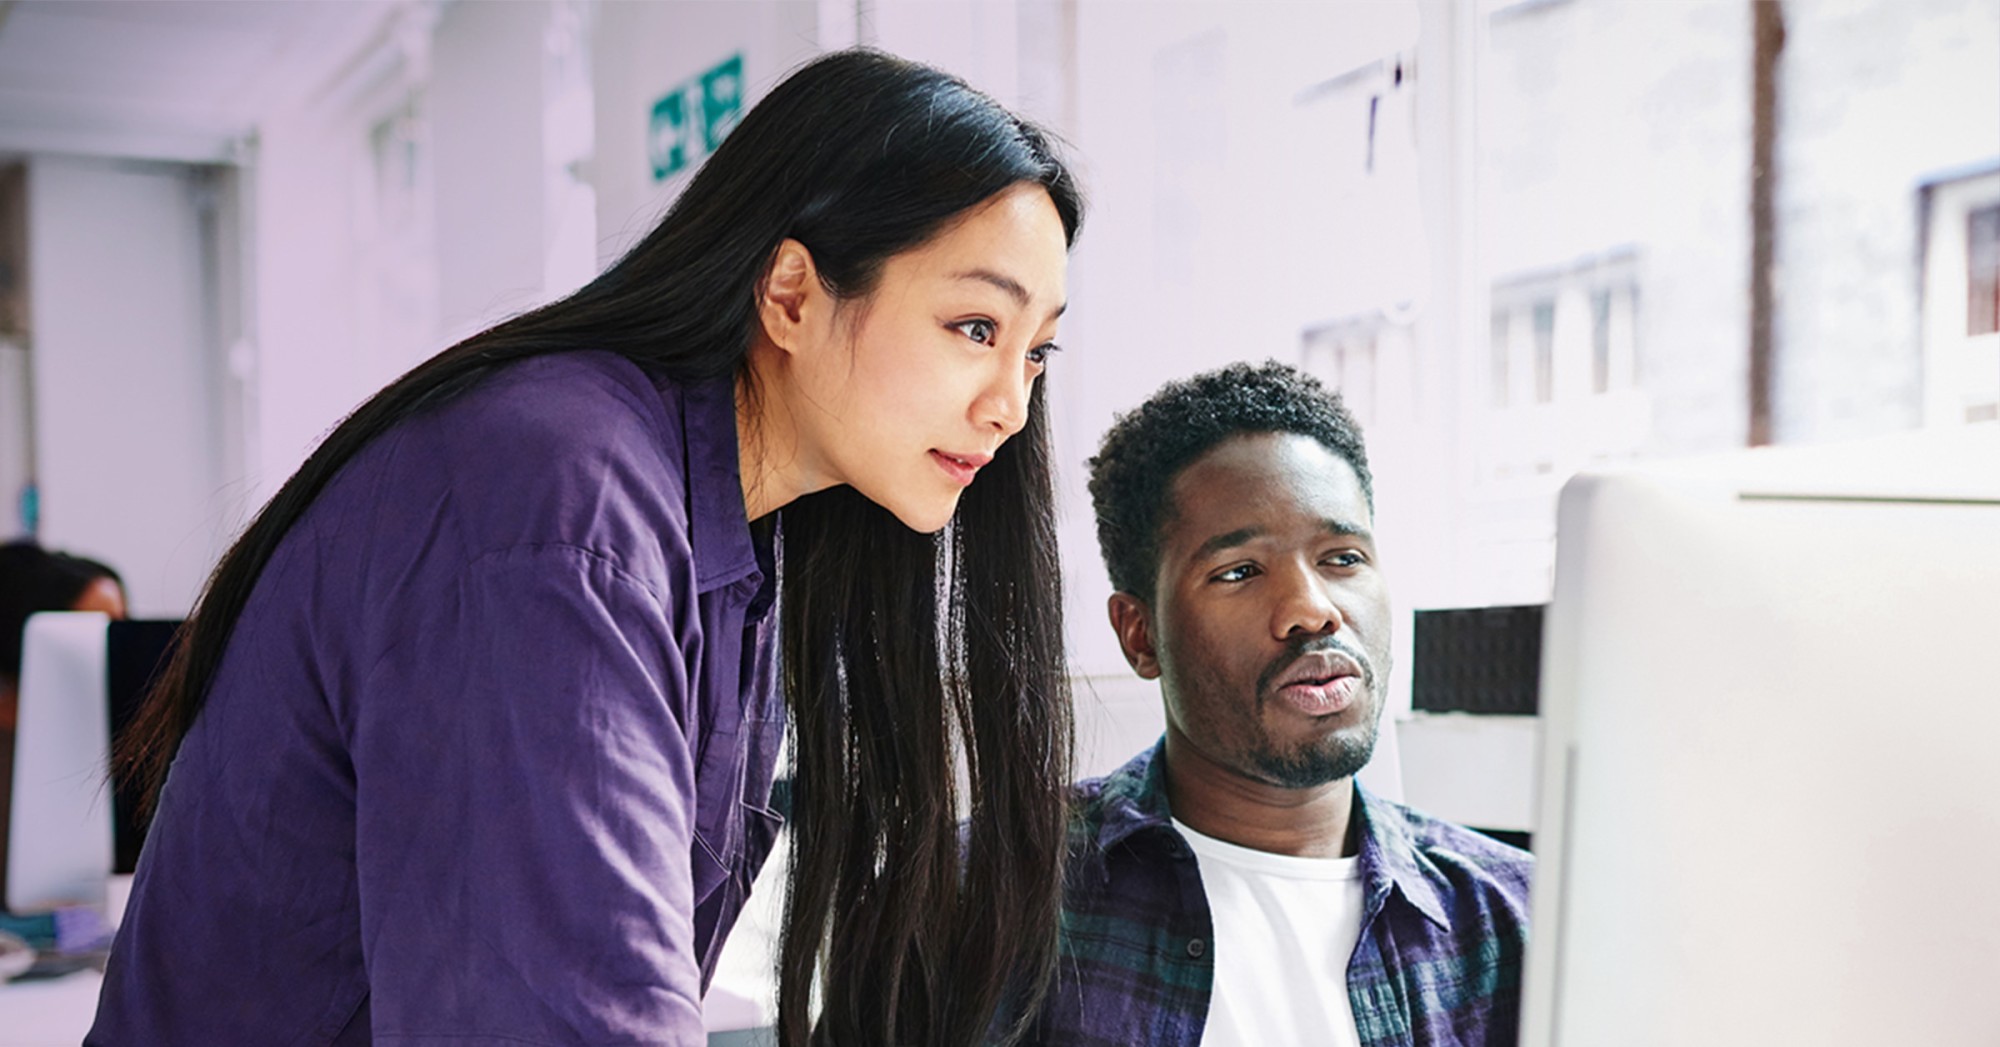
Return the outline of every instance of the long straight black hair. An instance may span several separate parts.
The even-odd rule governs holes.
[[[782,684],[794,726],[794,842],[780,974],[780,1037],[784,1044],[970,1044],[983,1041],[999,1005],[1027,1015],[1054,965],[1072,732],[1066,683],[1045,406],[1038,382],[1026,427],[1003,445],[941,535],[919,534],[844,486],[802,498],[780,510]],[[334,430],[248,526],[211,575],[163,680],[119,745],[119,761],[156,800],[174,755],[200,711],[238,618],[273,551],[340,467],[382,433],[524,357],[587,348],[614,351],[653,370],[688,379],[745,373],[760,281],[783,238],[804,243],[830,291],[849,300],[870,294],[887,258],[922,244],[967,210],[1019,183],[1046,189],[1072,244],[1082,216],[1081,192],[1042,132],[952,76],[877,52],[855,49],[826,55],[796,71],[747,114],[655,229],[605,273],[567,298],[501,324],[439,353],[366,401]]]

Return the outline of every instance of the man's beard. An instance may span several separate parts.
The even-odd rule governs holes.
[[[1363,700],[1373,705],[1360,733],[1341,732],[1304,744],[1286,753],[1277,749],[1263,730],[1244,757],[1266,780],[1281,787],[1297,789],[1314,787],[1355,775],[1370,761],[1379,733],[1379,721],[1383,706],[1376,665],[1361,653],[1326,635],[1297,641],[1260,676],[1257,708],[1260,718],[1267,684],[1299,657],[1315,651],[1338,651],[1353,659],[1362,669]]]
[[[1249,763],[1265,780],[1284,788],[1300,789],[1314,787],[1355,775],[1370,761],[1378,734],[1380,706],[1378,702],[1375,716],[1363,725],[1364,731],[1357,736],[1347,732],[1338,733],[1286,752],[1278,752],[1267,737],[1262,739],[1245,754]]]

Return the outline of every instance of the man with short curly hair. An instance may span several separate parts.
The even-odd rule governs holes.
[[[1390,612],[1373,529],[1373,488],[1361,433],[1336,396],[1299,371],[1277,364],[1232,366],[1169,385],[1114,425],[1089,465],[1099,541],[1115,588],[1109,618],[1133,671],[1160,682],[1168,724],[1163,740],[1109,776],[1079,784],[1059,976],[1028,1041],[1047,1044],[1282,1045],[1507,1045],[1515,1042],[1532,860],[1526,853],[1372,795],[1353,782],[1373,751],[1390,668]]]

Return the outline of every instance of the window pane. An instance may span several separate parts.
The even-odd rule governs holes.
[[[1536,303],[1534,310],[1534,371],[1537,402],[1546,403],[1553,399],[1553,372],[1555,316],[1555,304],[1551,299]]]
[[[1604,393],[1609,389],[1610,355],[1610,333],[1611,293],[1608,288],[1600,288],[1592,294],[1592,358],[1593,392]]]
[[[1967,218],[1968,284],[1968,336],[1976,336],[2000,331],[2000,204],[1970,211]]]

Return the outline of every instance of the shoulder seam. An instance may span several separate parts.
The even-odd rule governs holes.
[[[655,608],[664,612],[667,606],[666,598],[652,585],[623,567],[610,552],[568,542],[523,542],[483,550],[468,558],[454,575],[454,583],[470,572],[493,560],[518,552],[537,554],[547,552],[576,554],[606,569],[615,579],[644,594]]]

